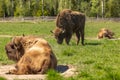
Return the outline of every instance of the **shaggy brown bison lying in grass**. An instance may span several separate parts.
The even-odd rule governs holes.
[[[41,38],[39,38],[28,36],[22,37],[24,36],[20,36],[18,37],[14,37],[12,41],[8,44],[7,44],[5,48],[6,50],[7,56],[8,54],[9,59],[14,59],[12,60],[18,61],[15,67],[16,69],[11,70],[10,69],[9,74],[19,74],[17,75],[24,74],[36,74],[38,73],[43,74],[49,69],[55,69],[57,65],[57,60],[50,46],[47,41]]]
[[[115,38],[113,37],[114,35],[114,33],[108,29],[104,28],[102,28],[99,32],[97,36],[98,39],[104,38],[105,37],[109,39]]]
[[[62,44],[64,38],[67,44],[69,44],[71,38],[73,33],[75,33],[77,38],[77,44],[79,44],[80,37],[81,35],[81,42],[83,46],[84,44],[84,35],[85,21],[85,15],[84,14],[77,11],[73,11],[68,9],[66,9],[62,11],[57,15],[56,22],[56,29],[50,32],[54,33],[55,37],[56,38],[58,43],[61,44]]]

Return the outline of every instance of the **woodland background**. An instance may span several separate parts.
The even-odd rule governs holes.
[[[56,16],[59,11],[65,9],[65,8],[79,11],[84,13],[89,17],[98,17],[111,18],[120,17],[120,0],[0,0],[0,17],[4,17],[2,18],[9,17],[26,17],[31,16],[31,17],[48,16]]]

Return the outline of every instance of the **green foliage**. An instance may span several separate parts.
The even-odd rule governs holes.
[[[87,3],[89,2],[83,1],[85,2],[81,2],[80,11],[83,12],[85,12],[89,17],[89,14],[88,14],[90,11],[90,4]]]
[[[0,17],[18,16],[23,16],[21,17],[28,16],[43,16],[41,15],[48,16],[54,16],[58,14],[58,12],[64,9],[70,9],[79,11],[85,13],[87,16],[92,17],[103,17],[101,16],[108,17],[120,17],[120,0],[0,0]],[[103,2],[103,6],[102,8],[102,4]]]
[[[72,1],[74,0],[60,0],[59,4],[58,11],[60,11],[64,9],[71,9],[72,5]]]
[[[0,0],[0,17],[4,17],[5,11],[4,4],[4,0]]]
[[[120,4],[119,6],[120,2],[119,0],[110,0],[108,1],[107,2],[106,11],[106,15],[104,16],[109,17],[120,17]]]
[[[101,9],[100,5],[100,1],[98,0],[91,0],[91,6],[92,4],[91,10],[92,11],[90,11],[92,15],[90,16],[96,16],[97,18],[98,14],[99,16],[101,12],[100,11],[100,7]]]

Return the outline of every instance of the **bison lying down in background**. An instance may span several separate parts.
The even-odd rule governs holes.
[[[115,38],[113,37],[114,35],[114,33],[108,29],[104,28],[102,28],[99,32],[97,36],[98,39],[104,38],[105,37],[109,39]]]
[[[81,42],[83,46],[84,44],[84,34],[85,20],[85,15],[82,13],[76,11],[68,10],[70,9],[66,9],[62,11],[57,15],[56,22],[56,29],[50,32],[54,33],[55,37],[56,38],[58,43],[61,44],[62,44],[64,38],[67,44],[69,44],[71,38],[73,33],[75,33],[77,37],[77,44],[79,44],[80,37],[81,35]]]
[[[38,73],[43,74],[49,69],[55,69],[57,65],[57,60],[50,46],[47,41],[41,38],[37,38],[28,36],[22,37],[24,36],[21,36],[13,38],[13,40],[5,46],[5,49],[9,59],[11,59],[15,61],[17,61],[17,63],[15,67],[16,69],[11,70],[10,69],[9,74],[36,74]]]

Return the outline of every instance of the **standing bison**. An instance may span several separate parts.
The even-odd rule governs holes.
[[[17,63],[15,67],[16,69],[11,70],[7,73],[12,74],[18,74],[16,75],[25,74],[35,74],[39,73],[42,74],[47,73],[45,72],[49,69],[55,69],[57,65],[57,60],[52,50],[50,45],[49,45],[47,41],[41,38],[39,38],[28,36],[19,36],[14,38],[13,38],[11,42],[5,46],[6,52],[9,58],[9,59],[13,59],[14,61],[16,58]]]
[[[78,46],[80,39],[80,35],[81,37],[81,44],[84,45],[84,35],[85,21],[85,15],[82,13],[76,11],[68,10],[70,9],[66,9],[62,11],[57,15],[56,22],[56,29],[52,31],[51,32],[55,35],[55,39],[56,38],[58,43],[61,44],[62,44],[64,38],[67,44],[69,44],[71,38],[73,33],[75,33],[77,38],[77,44]]]

